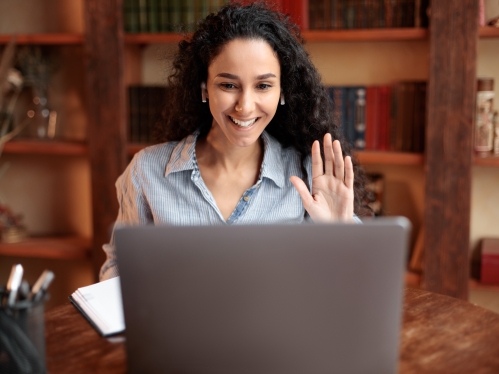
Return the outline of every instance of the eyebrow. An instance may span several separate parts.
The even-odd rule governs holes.
[[[234,79],[236,80],[240,78],[236,75],[228,73],[221,73],[216,76],[230,79]],[[276,78],[276,75],[272,73],[265,73],[267,74],[260,75],[256,77],[257,80],[261,80],[271,78]]]

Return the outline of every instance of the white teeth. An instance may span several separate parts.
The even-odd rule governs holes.
[[[232,117],[230,117],[231,120],[238,125],[242,127],[247,127],[253,124],[257,119],[258,118],[255,118],[249,121],[240,121]]]

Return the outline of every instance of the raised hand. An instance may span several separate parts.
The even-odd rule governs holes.
[[[321,155],[319,142],[315,141],[312,146],[312,193],[311,195],[306,185],[301,179],[296,176],[292,176],[290,180],[300,195],[305,208],[314,222],[353,221],[354,192],[353,191],[354,179],[353,164],[350,156],[343,158],[341,146],[338,140],[333,141],[329,133],[324,136],[324,149],[325,163],[324,167]]]

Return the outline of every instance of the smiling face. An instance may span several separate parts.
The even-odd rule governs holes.
[[[245,147],[255,144],[263,131],[275,115],[280,96],[280,65],[275,53],[268,43],[262,40],[249,40],[235,39],[224,46],[220,53],[216,56],[208,67],[207,94],[210,110],[213,116],[213,123],[210,132],[210,136],[220,142],[241,147]]]

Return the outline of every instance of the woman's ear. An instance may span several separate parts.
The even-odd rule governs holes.
[[[203,82],[201,84],[201,90],[202,102],[205,103],[206,103],[208,96],[207,90],[206,88],[206,84],[207,83]]]

